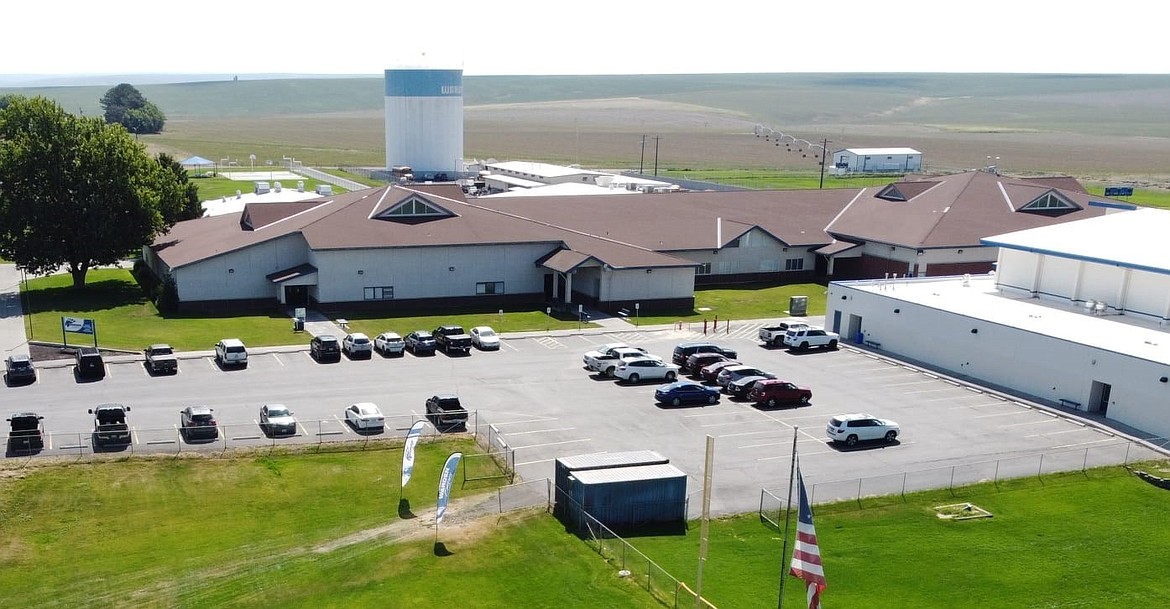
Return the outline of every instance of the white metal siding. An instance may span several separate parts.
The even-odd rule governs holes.
[[[226,300],[260,298],[275,298],[278,293],[278,287],[266,278],[268,274],[294,267],[308,261],[308,247],[299,232],[276,239],[178,268],[172,271],[177,283],[180,301]]]
[[[1081,270],[1081,264],[1075,260],[1045,256],[1043,260],[1043,272],[1040,278],[1037,290],[1044,295],[1068,298],[1073,298],[1074,288],[1077,284],[1077,277]],[[1082,293],[1084,293],[1084,285],[1082,284]]]
[[[463,142],[463,108],[462,97],[385,97],[385,124],[387,168],[397,165],[411,166],[417,178],[421,172],[456,172],[462,170]]]
[[[602,296],[603,301],[619,301],[645,299],[668,299],[692,297],[694,292],[694,269],[690,267],[681,268],[654,268],[651,273],[646,273],[645,269],[618,270],[604,273],[608,280],[608,293]]]

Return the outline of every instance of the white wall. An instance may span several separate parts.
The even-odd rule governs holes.
[[[698,263],[711,263],[711,275],[728,275],[772,272],[777,273],[785,273],[786,259],[803,259],[803,271],[810,271],[814,269],[816,255],[803,248],[789,247],[763,230],[756,228],[747,232],[740,238],[739,247],[724,247],[715,254],[714,244],[711,249],[676,251],[670,253],[684,259]],[[715,230],[712,226],[712,245],[715,241]]]
[[[411,166],[417,179],[422,172],[457,172],[462,170],[463,142],[463,110],[462,97],[385,97],[385,120],[387,168],[397,165]],[[453,180],[456,174],[450,173]]]
[[[1162,436],[1170,436],[1170,384],[1158,381],[1168,373],[1165,366],[1154,362],[959,315],[945,311],[898,300],[895,292],[877,294],[850,287],[845,283],[830,283],[826,321],[829,326],[839,311],[843,336],[851,315],[861,316],[865,340],[878,343],[883,352],[928,364],[956,375],[1011,388],[1021,393],[1052,402],[1064,399],[1075,401],[1088,409],[1093,380],[1112,385],[1107,413],[1108,418]],[[1101,323],[1117,323],[1102,317]]]
[[[554,248],[556,244],[527,244],[328,250],[315,251],[311,255],[311,263],[319,269],[318,293],[314,296],[321,302],[346,302],[363,300],[365,287],[393,287],[395,300],[405,299],[476,296],[476,283],[503,281],[506,294],[542,293],[544,271],[535,266],[535,261]]]
[[[639,300],[689,298],[694,295],[694,269],[689,266],[679,268],[654,268],[650,274],[644,269],[637,269],[606,271],[602,274],[602,294],[600,298],[604,301],[635,301]]]
[[[308,262],[308,246],[299,233],[285,236],[244,249],[231,252],[172,270],[176,281],[181,302],[262,298],[275,298],[278,294],[278,286],[267,279],[266,275]]]

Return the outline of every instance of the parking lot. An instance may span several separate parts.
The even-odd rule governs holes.
[[[1015,463],[1023,476],[1038,466],[1046,471],[1136,460],[1152,455],[1123,438],[1040,409],[854,349],[800,353],[761,347],[755,338],[759,324],[743,323],[714,336],[672,328],[599,333],[581,332],[505,338],[499,352],[474,351],[468,356],[406,356],[319,364],[300,348],[252,354],[246,369],[221,369],[210,355],[182,357],[177,375],[153,377],[141,362],[108,362],[105,380],[78,383],[70,366],[40,366],[35,384],[3,388],[9,411],[31,410],[43,415],[49,442],[41,455],[89,454],[92,417],[86,411],[100,403],[117,402],[131,406],[132,452],[170,452],[279,443],[369,439],[345,423],[343,409],[354,402],[375,402],[388,418],[384,437],[401,437],[414,421],[424,418],[426,398],[437,393],[457,393],[472,416],[470,431],[491,427],[513,452],[520,479],[552,478],[555,458],[586,453],[650,449],[660,452],[690,476],[691,515],[698,509],[706,435],[715,437],[714,512],[745,512],[759,507],[761,489],[782,490],[787,483],[794,428],[804,477],[819,500],[856,493],[859,479],[907,479],[905,472],[932,472],[927,485],[947,485],[945,471],[959,469],[984,477],[1010,475]],[[811,405],[762,409],[724,396],[717,405],[662,407],[652,401],[657,381],[628,386],[588,373],[581,365],[582,354],[603,343],[623,341],[669,360],[674,344],[691,340],[710,340],[738,349],[739,359],[813,390]],[[863,444],[849,450],[826,442],[825,426],[831,415],[859,411],[898,421],[903,432],[898,442]],[[178,411],[193,404],[213,407],[221,429],[220,443],[188,444],[178,434]],[[259,407],[267,403],[286,403],[299,419],[296,436],[274,439],[263,435],[258,424]]]

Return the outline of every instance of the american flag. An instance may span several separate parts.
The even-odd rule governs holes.
[[[798,465],[796,470],[799,487],[799,510],[797,534],[790,570],[790,574],[805,581],[807,586],[808,609],[820,609],[820,596],[826,585],[812,514],[803,480]]]

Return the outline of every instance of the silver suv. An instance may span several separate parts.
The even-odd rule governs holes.
[[[247,366],[248,356],[246,348],[243,342],[238,339],[232,338],[219,340],[215,346],[215,355],[216,363],[222,367],[231,366],[236,366],[243,368]]]

